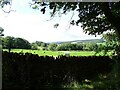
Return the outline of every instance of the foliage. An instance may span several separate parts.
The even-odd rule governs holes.
[[[15,43],[15,38],[10,36],[7,36],[5,39],[4,37],[2,41],[4,42],[2,42],[3,48],[7,48],[9,51],[10,52],[13,47],[14,49]]]
[[[38,43],[38,41],[36,42],[31,44],[31,45],[34,49],[35,46],[37,50],[39,47],[39,50],[43,50],[44,47],[46,51],[47,50],[58,51],[67,51],[76,50],[80,50],[83,51],[81,50],[94,51],[96,48],[97,50],[97,44],[95,43],[70,43],[72,42],[58,44],[53,43],[47,44],[43,42],[42,43]]]
[[[0,0],[0,5],[2,8],[6,5],[11,3],[9,2],[12,0]]]
[[[36,42],[31,43],[31,49],[35,50],[39,49],[40,50],[47,50],[47,48],[48,44],[40,41],[36,41]]]
[[[9,49],[9,50],[13,48],[22,49],[30,49],[31,47],[30,43],[26,40],[22,38],[17,38],[9,36],[8,36],[4,38],[2,38],[2,42],[3,48],[5,48]]]
[[[84,43],[83,46],[83,50],[91,51],[95,51],[98,47],[99,46],[95,43]]]
[[[109,33],[103,34],[103,38],[107,41],[103,44],[99,44],[97,50],[96,48],[96,53],[103,51],[104,51],[104,55],[105,54],[111,50],[112,52],[113,50],[113,55],[119,55],[120,53],[120,42],[118,36],[117,37],[116,33],[112,32],[107,32]]]
[[[73,81],[78,81],[76,82],[80,83],[86,79],[91,80],[92,80],[100,74],[109,73],[111,70],[112,60],[107,56],[100,56],[78,57],[72,56],[68,57],[64,56],[60,56],[55,58],[54,57],[33,55],[34,54],[28,53],[24,53],[26,54],[20,53],[21,54],[15,53],[13,53],[3,52],[3,57],[2,55],[3,63],[3,89],[12,88],[19,88],[26,89],[27,86],[27,89],[32,88],[38,89],[46,87],[61,87],[61,85],[70,84],[72,84]],[[19,61],[18,59],[19,57]],[[10,56],[12,57],[9,57]],[[74,84],[75,86],[75,83]]]
[[[82,25],[81,27],[84,29],[84,32],[90,34],[94,35],[101,34],[106,31],[110,30],[114,30],[117,34],[120,39],[120,29],[119,25],[120,17],[120,6],[119,8],[120,2],[85,2],[87,3],[81,2],[41,2],[41,0],[32,0],[32,2],[30,6],[34,8],[32,9],[40,9],[40,10],[44,15],[48,8],[51,9],[50,12],[51,17],[53,17],[57,14],[59,14],[60,17],[62,13],[63,14],[67,14],[65,13],[72,11],[77,11],[78,13],[78,20],[72,20],[72,18],[71,17],[70,24],[74,25],[76,24],[77,26],[80,22]],[[12,1],[13,0],[0,0],[0,5],[2,8],[6,5],[11,5]],[[58,25],[59,27],[59,24]]]
[[[83,25],[81,26],[84,30],[84,32],[90,34],[94,35],[101,34],[106,31],[111,30],[109,31],[115,30],[115,31],[120,39],[120,30],[119,32],[120,28],[119,26],[120,22],[119,24],[120,18],[120,6],[119,8],[120,2],[85,2],[87,3],[81,2],[51,2],[47,3],[45,2],[41,2],[38,0],[33,0],[33,4],[30,5],[41,5],[40,6],[40,7],[38,6],[38,9],[41,9],[41,12],[45,12],[43,14],[45,13],[47,9],[44,7],[47,7],[52,10],[51,15],[51,17],[53,17],[57,14],[59,14],[60,17],[60,14],[66,14],[68,12],[73,11],[77,11],[78,13],[78,17],[79,17],[77,21],[71,19],[70,22],[70,24],[75,25],[75,24],[78,25],[80,23]],[[42,10],[41,8],[42,6]]]
[[[120,77],[119,79],[120,73],[120,42],[119,38],[116,34],[115,32],[109,32],[105,34],[104,33],[103,38],[107,41],[103,44],[99,45],[99,47],[97,51],[97,52],[104,51],[105,55],[108,51],[109,53],[109,50],[113,51],[112,56],[114,63],[113,68],[111,72],[108,76],[105,77],[107,78],[100,78],[99,81],[98,81],[94,83],[93,84],[95,89],[97,88],[104,89],[102,88],[112,90],[114,90],[112,89],[119,90],[120,86]]]
[[[70,43],[65,43],[58,45],[56,48],[56,50],[60,51],[64,51],[77,50],[83,50],[83,46],[82,43],[78,43],[74,44]]]
[[[114,50],[114,52],[118,53],[120,50],[120,42],[118,36],[117,37],[116,33],[112,32],[110,33],[104,34],[103,37],[106,41],[107,42],[109,47],[110,47],[110,51],[111,49]]]
[[[78,82],[74,80],[72,81],[68,84],[63,85],[63,88],[71,88],[70,89],[71,90],[73,89],[74,90],[79,90],[80,89],[85,90],[89,89],[89,90],[93,89],[93,85],[88,84],[84,83],[78,83]],[[68,90],[69,90],[69,89],[68,89]]]
[[[49,43],[49,44],[44,42],[38,41],[31,43],[30,43],[26,40],[22,38],[17,38],[10,36],[6,36],[8,37],[1,37],[3,48],[7,48],[9,47],[15,49],[25,49],[40,50],[45,50],[60,51],[65,51],[78,50],[82,50],[80,51],[84,50],[95,51],[93,50],[97,48],[97,44],[95,43],[78,43],[80,42],[76,43],[69,42],[58,44],[53,43]],[[9,44],[11,45],[8,45]]]
[[[8,14],[13,11],[14,11],[16,10],[12,10],[12,1],[14,0],[0,0],[0,8],[4,13],[8,13]],[[7,10],[6,8],[7,6]]]
[[[40,41],[36,41],[35,44],[42,47],[46,47],[47,45],[48,44]]]
[[[30,49],[31,48],[30,43],[26,40],[22,38],[15,38],[15,48],[20,49]]]
[[[83,44],[81,43],[75,43],[77,44],[73,44],[75,45],[74,50],[83,50]]]
[[[31,49],[34,50],[38,50],[38,46],[35,44],[31,44]]]
[[[52,43],[48,45],[48,50],[55,51],[57,46],[57,44],[53,43]]]
[[[106,75],[100,75],[96,81],[92,83],[94,87],[94,89],[98,89],[97,88],[101,89],[105,89],[108,90],[106,89],[110,90],[114,90],[112,89],[119,90],[120,88],[120,76],[119,78],[120,74],[120,66],[119,68],[120,64],[120,60],[119,62],[120,58],[120,57],[116,56],[114,56],[113,58],[112,56],[113,63],[114,61],[112,68],[113,66],[111,73],[110,73]]]
[[[109,32],[107,33],[102,35],[102,38],[106,40],[106,42],[116,41],[120,40],[119,39],[116,33],[114,32]]]
[[[57,50],[60,51],[64,50],[65,51],[69,51],[73,49],[74,45],[73,45],[70,43],[64,43],[60,45],[58,45]]]

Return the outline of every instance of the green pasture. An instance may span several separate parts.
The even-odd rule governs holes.
[[[22,53],[27,53],[38,54],[40,56],[53,56],[66,55],[64,54],[69,53],[70,56],[92,56],[96,53],[93,51],[53,51],[41,50],[37,50],[23,49],[12,49],[11,52]],[[97,56],[100,55],[104,55],[104,53],[102,52],[100,53],[98,53]],[[9,51],[7,49],[3,49],[3,51]],[[110,53],[106,54],[108,55],[112,54]]]

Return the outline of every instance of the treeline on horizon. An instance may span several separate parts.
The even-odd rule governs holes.
[[[77,50],[92,51],[96,50],[101,47],[103,47],[102,43],[104,43],[98,40],[97,42],[92,41],[94,42],[78,42],[74,43],[70,42],[66,42],[58,44],[59,43],[47,43],[40,41],[38,41],[31,43],[25,39],[21,38],[17,37],[19,38],[17,38],[10,36],[5,36],[7,37],[3,37],[1,38],[2,42],[2,48],[5,49],[10,49],[8,48],[13,49],[25,49],[40,50],[44,50],[59,51],[64,51]],[[101,44],[98,44],[99,43]]]

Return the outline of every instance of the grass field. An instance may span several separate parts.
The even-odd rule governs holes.
[[[54,51],[40,50],[32,50],[28,49],[30,50],[24,49],[12,49],[12,53],[13,52],[21,53],[19,52],[23,53],[27,53],[38,54],[40,56],[53,56],[66,55],[64,54],[69,53],[70,56],[92,56],[96,53],[93,51]],[[101,53],[98,53],[97,56],[99,55],[103,55],[102,51]],[[3,51],[7,51],[7,49],[3,49]],[[107,54],[110,55],[110,53]]]

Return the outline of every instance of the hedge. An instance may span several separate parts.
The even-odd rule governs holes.
[[[108,56],[84,56],[80,57],[70,56],[69,57],[63,56],[59,56],[55,58],[51,56],[42,56],[34,55],[30,53],[24,53],[26,54],[20,53],[9,53],[5,51],[2,54],[2,59],[3,67],[2,65],[3,79],[3,87],[4,89],[9,88],[22,88],[22,90],[25,89],[34,88],[36,89],[44,87],[59,87],[64,84],[69,83],[73,80],[78,80],[76,81],[81,82],[86,79],[92,80],[100,74],[108,73],[111,71],[113,62]]]

